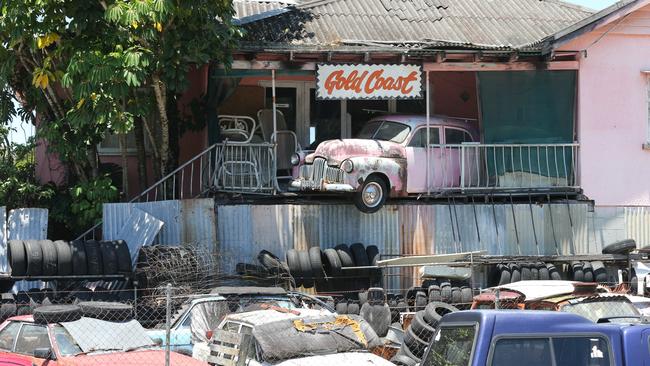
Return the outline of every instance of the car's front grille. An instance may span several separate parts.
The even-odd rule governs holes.
[[[323,158],[315,158],[312,164],[305,164],[300,167],[300,178],[306,181],[311,181],[319,185],[323,182],[332,183],[343,183],[344,175],[343,171],[339,168],[327,166],[326,160]]]

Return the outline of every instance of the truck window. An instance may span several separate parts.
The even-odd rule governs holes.
[[[561,338],[552,338],[556,364],[559,365],[594,366],[606,366],[610,365],[610,361],[609,350],[607,342],[604,338],[598,337],[565,337]]]
[[[549,338],[512,338],[508,339],[501,339],[497,341],[492,351],[492,355],[491,366],[547,366],[552,364],[552,360]]]
[[[422,365],[425,366],[465,366],[469,365],[471,355],[473,348],[476,330],[476,326],[441,327],[439,332],[436,335],[429,351]]]

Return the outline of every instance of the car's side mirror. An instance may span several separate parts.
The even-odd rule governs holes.
[[[55,359],[54,354],[53,354],[51,349],[49,348],[37,348],[33,350],[33,355],[35,358],[48,360],[52,359],[53,360]]]

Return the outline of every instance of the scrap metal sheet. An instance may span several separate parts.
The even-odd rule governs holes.
[[[41,208],[22,208],[9,211],[8,222],[7,226],[8,234],[7,240],[43,240],[47,238],[48,220],[48,210]]]
[[[136,265],[139,251],[142,246],[150,245],[153,243],[156,236],[165,224],[151,215],[139,209],[133,209],[131,214],[120,230],[117,237],[125,241],[130,251],[133,265]]]

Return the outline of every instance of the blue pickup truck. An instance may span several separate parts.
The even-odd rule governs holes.
[[[606,366],[650,366],[650,324],[641,322],[629,323],[596,323],[578,315],[560,312],[503,310],[473,310],[450,313],[443,317],[430,345],[422,360],[421,366]]]

